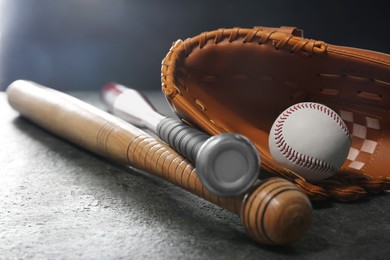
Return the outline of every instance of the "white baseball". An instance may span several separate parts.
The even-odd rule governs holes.
[[[317,103],[308,102],[304,103],[299,103],[288,108],[277,118],[272,127],[269,137],[269,148],[272,156],[275,161],[303,177],[308,181],[313,182],[317,182],[325,179],[333,175],[340,169],[347,157],[350,148],[351,138],[348,129],[340,117],[333,110],[328,107]]]

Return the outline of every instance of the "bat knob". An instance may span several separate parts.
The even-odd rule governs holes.
[[[234,196],[242,194],[250,188],[257,179],[260,171],[260,158],[254,145],[245,137],[237,134],[227,133],[210,137],[202,146],[197,154],[195,165],[200,179],[203,185],[211,192],[217,195],[224,196]]]
[[[284,179],[283,178],[270,178],[253,187],[253,189],[244,199],[241,209],[241,219],[249,235],[256,240],[263,244],[276,245],[288,245],[300,239],[308,230],[311,224],[312,216],[312,209],[310,200],[307,197],[296,185]]]

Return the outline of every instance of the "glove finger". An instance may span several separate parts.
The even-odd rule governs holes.
[[[347,184],[352,185],[360,186],[361,187],[368,192],[372,193],[376,193],[381,192],[381,191],[390,189],[390,178],[388,177],[373,177],[366,175],[359,174],[347,172],[342,172],[344,173],[339,173],[334,176],[330,179],[329,180]]]
[[[367,192],[363,188],[359,186],[342,183],[333,182],[329,182],[327,183],[323,183],[319,185],[324,188],[330,197],[331,198],[339,201],[348,202],[352,201],[357,200],[367,195]]]
[[[358,181],[358,185],[362,187],[367,191],[373,193],[377,193],[385,190],[389,190],[390,188],[390,178],[371,178],[364,180],[360,180]]]
[[[319,186],[312,184],[309,183],[301,179],[294,179],[293,182],[308,196],[310,200],[315,201],[322,201],[328,199],[329,197],[328,193],[325,190],[325,189]]]

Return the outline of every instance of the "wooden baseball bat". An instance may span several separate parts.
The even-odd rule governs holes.
[[[283,245],[292,243],[303,236],[311,224],[312,210],[310,202],[306,196],[294,185],[288,181],[280,178],[273,178],[257,183],[252,190],[243,195],[232,197],[220,197],[210,193],[201,184],[195,170],[190,162],[165,144],[132,125],[118,118],[68,95],[32,82],[19,80],[11,84],[7,90],[9,104],[24,116],[37,124],[77,145],[103,156],[133,166],[161,177],[201,197],[240,215],[243,224],[250,236],[262,244]]]

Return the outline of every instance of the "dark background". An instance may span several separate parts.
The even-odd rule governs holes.
[[[390,1],[301,1],[279,0],[273,1],[251,0],[232,1],[208,0],[187,1],[173,0],[68,0],[55,1],[50,0],[1,0],[0,19],[1,24],[0,81],[0,90],[4,89],[13,81],[20,78],[32,80],[60,90],[96,90],[109,81],[116,81],[138,89],[156,90],[160,89],[160,65],[172,42],[180,38],[184,39],[206,31],[224,27],[252,27],[256,25],[271,26],[292,25],[304,29],[305,37],[324,41],[332,44],[343,45],[390,53]]]

